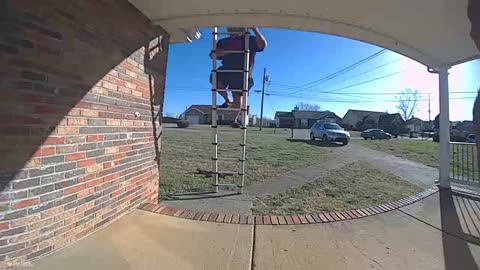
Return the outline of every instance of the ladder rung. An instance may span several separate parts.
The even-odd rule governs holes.
[[[246,113],[247,109],[241,108],[224,108],[212,107],[212,110],[223,111],[245,111]]]
[[[229,92],[227,91],[236,92],[248,92],[248,90],[236,89],[212,89],[212,91],[221,92]]]
[[[216,174],[232,175],[239,174],[239,172],[229,171],[218,171]],[[215,172],[213,173],[215,174]]]
[[[217,159],[213,158],[211,159],[214,160],[233,160],[240,161],[240,158],[236,157],[218,157]]]
[[[212,32],[212,34],[222,35],[241,34],[249,34],[249,32],[247,31],[245,32]]]
[[[238,142],[217,142],[217,144],[226,145],[242,145]],[[212,144],[216,145],[215,144],[215,143],[212,142]]]
[[[213,184],[213,186],[218,186],[233,187],[241,187],[241,186],[237,184],[223,183],[219,183],[217,184]]]
[[[212,72],[223,73],[241,73],[248,72],[248,70],[230,70],[222,69],[218,69],[216,70],[212,70]]]
[[[223,50],[224,53],[237,54],[246,53],[250,51],[248,50]],[[213,51],[213,53],[216,53],[216,51]]]

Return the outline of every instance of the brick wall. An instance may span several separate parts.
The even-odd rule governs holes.
[[[163,36],[162,46],[150,53],[142,46],[153,47],[163,33],[161,29],[153,28],[148,20],[125,0],[29,1],[13,1],[0,1],[0,154],[0,268],[44,255],[75,241],[106,225],[143,202],[156,202],[158,194],[158,153],[156,115],[162,110],[168,38]],[[152,89],[148,74],[156,83]]]

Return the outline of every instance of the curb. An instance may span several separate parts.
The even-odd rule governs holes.
[[[432,195],[438,191],[438,187],[433,187],[422,192],[396,201],[367,208],[343,211],[315,213],[316,214],[278,216],[264,215],[234,215],[230,214],[206,212],[187,209],[182,209],[149,203],[141,204],[138,209],[158,214],[193,220],[210,222],[234,224],[277,225],[297,225],[308,224],[327,223],[339,221],[357,219],[387,212],[410,205]]]

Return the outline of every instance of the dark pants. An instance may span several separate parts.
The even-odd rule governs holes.
[[[237,72],[233,73],[229,73],[217,72],[217,82],[221,82],[223,86],[227,89],[229,89],[242,90],[243,88],[244,73]],[[247,90],[250,90],[254,85],[254,83],[253,78],[250,77],[248,81],[248,86]],[[234,92],[233,95],[240,96],[242,95],[242,93],[236,92]],[[212,75],[210,75],[210,82],[213,83],[212,80]],[[227,68],[221,67],[220,66],[219,70],[222,70]]]

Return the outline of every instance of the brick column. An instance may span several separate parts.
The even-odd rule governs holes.
[[[166,61],[166,49],[157,60],[149,73],[145,71],[145,44],[165,34],[163,30],[152,26],[148,20],[126,0],[68,1],[53,0],[47,5],[38,1],[12,1],[1,1],[0,15],[0,150],[2,157],[0,164],[0,267],[16,264],[44,255],[79,239],[115,220],[143,202],[157,202],[159,181],[158,160],[158,132],[154,129],[155,115],[161,114]],[[155,95],[159,99],[153,107],[148,73],[155,74]]]

